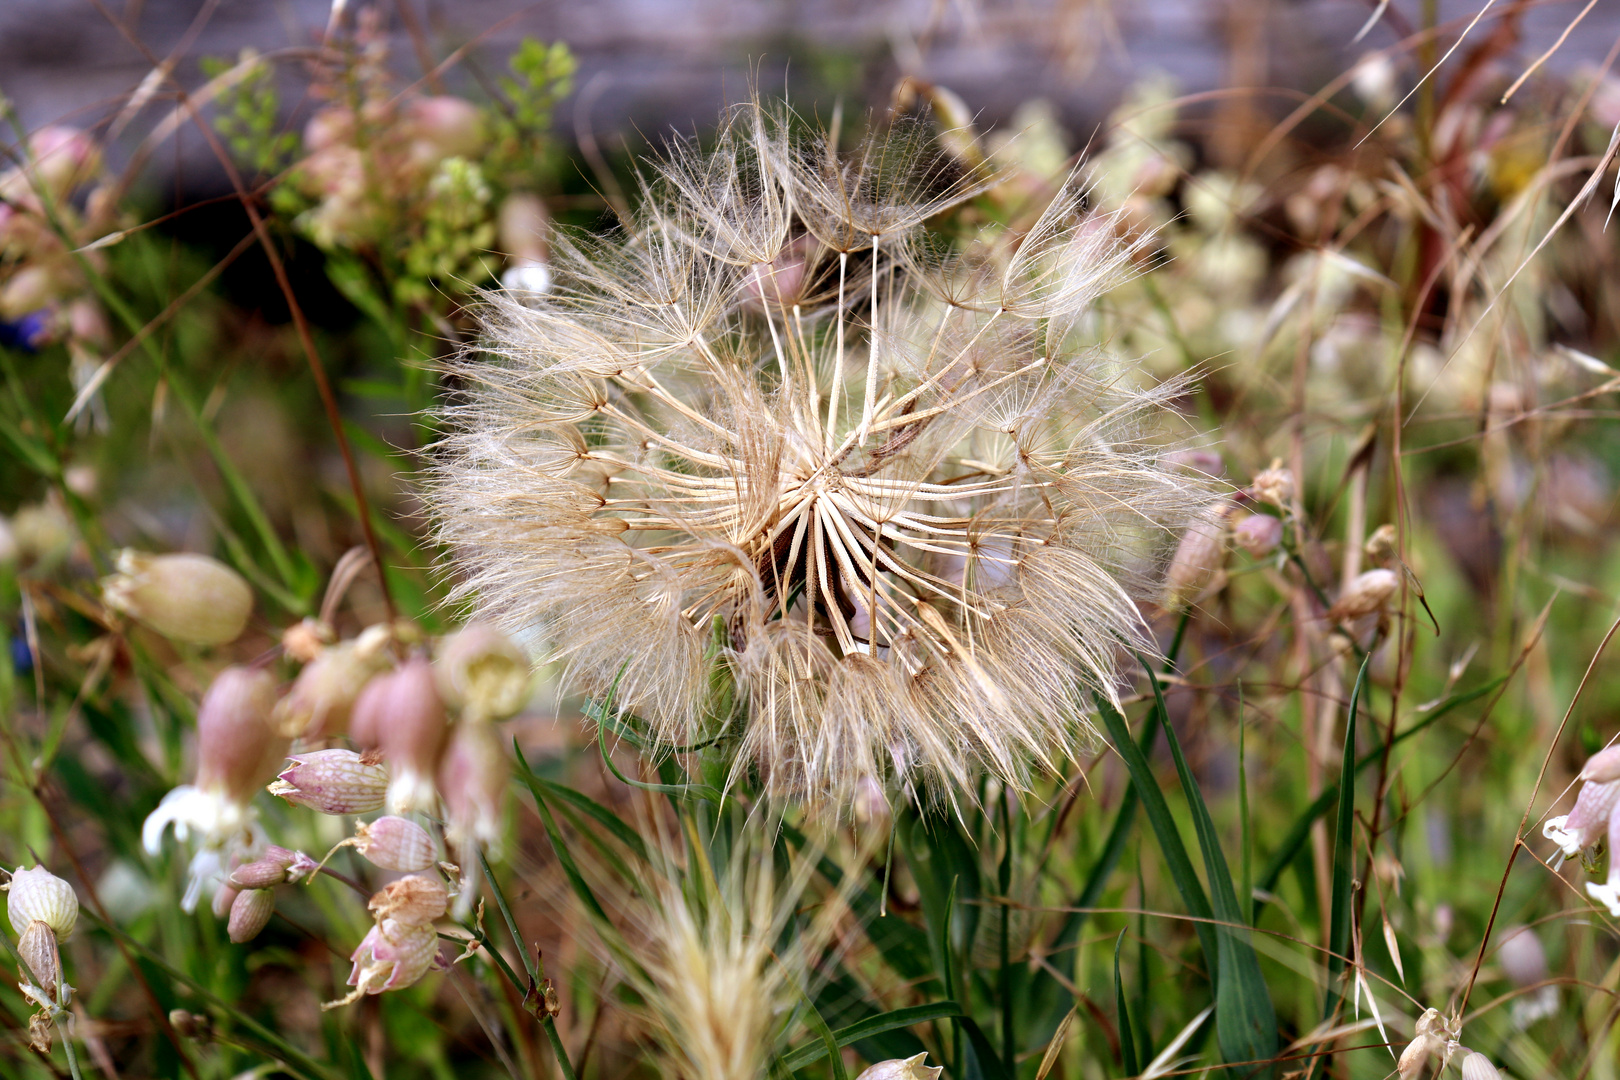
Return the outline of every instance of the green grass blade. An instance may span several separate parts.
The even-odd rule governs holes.
[[[1131,736],[1123,716],[1105,697],[1094,695],[1095,700],[1115,749],[1124,760],[1142,804],[1169,868],[1172,879],[1190,913],[1196,921],[1194,925],[1213,981],[1217,974],[1219,953],[1212,923],[1214,916],[1202,884],[1197,876],[1163,794],[1157,784],[1147,757]],[[1150,725],[1159,722],[1156,710],[1149,718]]]
[[[1219,957],[1216,981],[1216,1037],[1223,1056],[1228,1062],[1270,1060],[1278,1050],[1278,1030],[1274,1006],[1249,935],[1244,906],[1240,906],[1213,820],[1168,719],[1161,687],[1151,668],[1146,667],[1159,717],[1191,812],[1209,882]]]
[[[953,999],[900,1009],[870,1017],[832,1032],[834,1044],[840,1048],[873,1036],[931,1021],[961,1016],[960,1006]],[[780,1063],[789,1071],[796,1071],[819,1061],[829,1053],[823,1041],[800,1048],[783,1056]]]
[[[1333,852],[1329,946],[1324,1016],[1330,1016],[1336,1011],[1340,997],[1337,984],[1344,971],[1350,943],[1353,878],[1354,815],[1356,763],[1355,744],[1357,717],[1371,656],[1371,650],[1363,661],[1352,691],[1346,724]]]
[[[975,1021],[965,1015],[958,1018],[957,1023],[960,1029],[966,1036],[978,1065],[980,1074],[988,1080],[1013,1080],[1013,1075],[1003,1067],[995,1048],[991,1041]]]
[[[611,922],[601,904],[579,870],[548,806],[544,795],[538,783],[531,782],[530,777],[538,781],[514,739],[513,747],[515,759],[519,766],[520,772],[528,787],[549,839],[571,885],[589,913],[605,926],[611,926]]]
[[[571,788],[539,776],[532,772],[525,761],[520,764],[526,784],[536,785],[548,795],[558,800],[569,804],[605,828],[616,838],[640,858],[648,859],[644,839],[611,810],[588,796]]]
[[[1256,883],[1256,892],[1268,893],[1273,890],[1285,871],[1308,841],[1310,832],[1317,820],[1338,803],[1340,787],[1336,785],[1324,790],[1298,818],[1262,871]],[[1426,716],[1395,736],[1392,745],[1397,745],[1420,733],[1448,713],[1498,689],[1509,677],[1504,675],[1470,691],[1454,696],[1436,707]],[[1382,746],[1369,750],[1356,761],[1355,770],[1357,774],[1382,757]],[[1264,903],[1257,898],[1254,902],[1255,922]]]
[[[1137,1076],[1141,1071],[1136,1048],[1135,1029],[1131,1018],[1121,971],[1121,951],[1126,932],[1122,929],[1116,941],[1113,962],[1113,974],[1117,1013],[1118,1035],[1122,1066],[1127,1076]]]

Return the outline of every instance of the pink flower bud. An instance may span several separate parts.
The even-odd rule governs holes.
[[[278,885],[295,882],[308,875],[316,866],[313,860],[303,853],[272,845],[260,859],[239,867],[232,871],[227,880],[229,886],[239,890],[254,889],[267,889]]]
[[[269,787],[270,792],[298,805],[306,806],[326,814],[340,815],[364,813],[379,809],[383,805],[389,783],[388,770],[379,763],[347,749],[328,749],[293,755],[288,759],[293,763]]]
[[[265,887],[241,890],[231,905],[227,928],[229,940],[234,943],[241,944],[251,940],[259,934],[269,922],[275,906],[274,891]]]
[[[68,883],[41,867],[37,866],[31,869],[18,868],[11,876],[7,900],[8,917],[14,930],[20,934],[36,921],[42,922],[52,930],[59,940],[66,940],[74,929],[79,909],[76,893]]]
[[[406,122],[418,145],[413,148],[413,158],[434,162],[450,156],[474,157],[482,147],[484,140],[483,118],[476,107],[466,100],[452,96],[432,96],[415,99],[407,108]]]
[[[45,922],[37,920],[28,925],[21,935],[18,951],[34,981],[50,999],[56,1000],[62,980],[62,970],[57,935]]]
[[[207,556],[192,554],[151,555],[125,548],[118,557],[118,573],[103,580],[103,596],[109,607],[122,611],[171,639],[204,646],[233,642],[244,630],[254,601],[247,583],[234,570]]]
[[[304,132],[304,146],[307,151],[314,152],[351,140],[354,136],[355,118],[352,110],[342,106],[328,106],[317,111],[307,123]]]
[[[1267,514],[1250,514],[1242,519],[1233,529],[1233,541],[1256,559],[1270,554],[1276,548],[1282,537],[1283,525],[1280,519]]]
[[[395,671],[378,677],[373,682],[375,697],[367,693],[367,707],[377,709],[379,747],[391,775],[386,804],[392,814],[431,811],[435,806],[434,778],[447,733],[447,716],[437,690],[431,664],[423,657],[413,657]]]
[[[1545,981],[1550,973],[1545,951],[1537,934],[1530,927],[1518,926],[1505,930],[1498,951],[1498,961],[1512,984],[1521,989],[1537,985]]]
[[[381,869],[408,872],[425,870],[432,866],[437,852],[431,837],[425,829],[408,819],[396,816],[386,816],[369,823],[358,823],[355,847],[359,853]]]
[[[444,641],[440,649],[434,669],[439,691],[444,702],[472,718],[501,719],[515,714],[525,705],[530,679],[530,665],[523,653],[507,635],[487,623],[471,623]]]
[[[1609,783],[1620,779],[1620,742],[1601,750],[1588,760],[1578,778],[1591,783]]]
[[[211,910],[215,917],[223,919],[228,917],[231,908],[240,891],[227,881],[219,885],[214,894],[211,904]]]
[[[359,649],[354,641],[345,641],[324,649],[300,673],[292,688],[276,707],[275,720],[278,731],[289,737],[322,738],[340,735],[349,730],[353,707],[369,681],[388,666],[386,653]]]
[[[1225,560],[1226,550],[1225,543],[1227,502],[1222,501],[1211,505],[1189,525],[1176,550],[1167,571],[1163,606],[1170,611],[1198,601],[1215,581]]]
[[[515,261],[545,264],[548,259],[547,233],[549,228],[549,217],[541,199],[532,193],[519,192],[508,195],[502,202],[498,212],[498,248]]]
[[[247,804],[284,755],[288,742],[273,731],[270,719],[275,703],[274,678],[269,671],[233,666],[218,673],[198,709],[198,759],[196,787],[217,793],[234,803]]]
[[[1339,621],[1350,620],[1382,612],[1399,587],[1399,578],[1394,571],[1379,568],[1367,571],[1352,580],[1342,593],[1338,601],[1328,613],[1330,618]]]
[[[943,1070],[942,1066],[929,1067],[924,1064],[926,1053],[920,1053],[910,1058],[904,1059],[892,1059],[876,1063],[869,1067],[859,1074],[856,1080],[937,1080]]]
[[[368,906],[378,921],[395,921],[407,925],[430,924],[433,920],[443,917],[448,907],[448,890],[441,880],[421,874],[413,874],[390,883],[372,897]]]
[[[456,726],[439,772],[440,789],[446,804],[450,838],[457,844],[477,843],[488,846],[498,844],[502,836],[502,812],[511,773],[510,760],[503,742],[494,725],[480,721],[464,721]]]
[[[341,1000],[323,1005],[325,1010],[358,1000],[361,996],[407,987],[419,981],[433,965],[438,953],[438,938],[431,924],[404,924],[392,919],[384,919],[374,926],[351,956],[353,966],[348,981],[356,990]]]

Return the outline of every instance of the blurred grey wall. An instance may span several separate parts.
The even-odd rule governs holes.
[[[800,108],[828,108],[835,94],[856,105],[881,104],[900,73],[948,85],[989,121],[1005,120],[1020,103],[1038,96],[1052,102],[1082,142],[1133,80],[1157,71],[1171,74],[1186,93],[1237,84],[1313,91],[1368,49],[1389,46],[1417,24],[1420,0],[1397,0],[1360,44],[1351,40],[1376,5],[1370,0],[535,0],[375,0],[389,31],[394,65],[406,79],[419,75],[422,50],[436,62],[465,45],[467,59],[445,75],[450,86],[475,93],[475,72],[497,77],[513,45],[524,36],[566,41],[581,61],[576,98],[558,113],[562,138],[587,129],[606,144],[709,125],[720,106],[746,96],[752,79],[769,95],[788,87]],[[331,12],[330,0],[0,0],[0,86],[30,128],[53,120],[90,125],[114,117],[160,59],[189,87],[200,83],[199,56],[233,56],[245,45],[286,57],[286,86],[300,86],[295,51],[319,43]],[[1550,44],[1583,6],[1578,0],[1497,1],[1470,41],[1481,41],[1509,18],[1518,34],[1496,63],[1511,77]],[[1599,4],[1548,67],[1561,71],[1603,59],[1620,33],[1620,2]],[[205,148],[184,133],[151,163],[160,180],[179,173],[185,186],[218,184]],[[169,104],[160,93],[127,131],[147,131]],[[1467,19],[1485,0],[1444,0],[1443,19]],[[1296,100],[1276,92],[1263,99],[1272,114],[1286,111]]]

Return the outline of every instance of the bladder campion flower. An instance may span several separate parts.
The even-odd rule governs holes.
[[[1148,645],[1128,569],[1144,567],[1145,540],[1168,542],[1195,503],[1188,474],[1163,465],[1142,421],[1174,391],[1128,392],[1129,372],[1084,338],[1092,301],[1128,273],[1134,252],[1070,181],[1026,231],[949,250],[923,223],[995,182],[989,166],[961,164],[915,124],[899,121],[849,153],[790,132],[789,118],[753,104],[732,113],[711,153],[682,142],[644,185],[641,209],[616,237],[556,239],[550,292],[489,298],[482,345],[452,365],[459,383],[429,500],[461,573],[457,595],[509,630],[544,642],[572,685],[637,711],[665,746],[693,741],[711,721],[715,664],[724,665],[745,703],[736,770],[756,769],[770,793],[844,807],[862,778],[890,776],[960,793],[981,769],[1021,787],[1031,763],[1050,769],[1087,739],[1079,708],[1093,690],[1113,696],[1120,644]]]

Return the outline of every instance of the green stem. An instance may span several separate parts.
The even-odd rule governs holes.
[[[82,1080],[82,1077],[73,1045],[73,1038],[69,1028],[71,1021],[71,1015],[62,1011],[64,1015],[69,1016],[69,1022],[65,1024],[58,1024],[62,1037],[62,1042],[71,1075],[74,1080]]]

